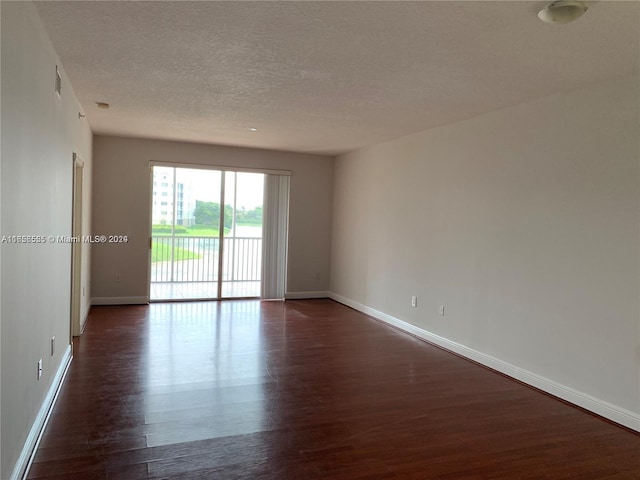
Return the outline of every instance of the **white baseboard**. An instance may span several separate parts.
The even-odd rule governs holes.
[[[128,305],[149,304],[149,296],[136,296],[134,297],[93,297],[91,303],[93,305]]]
[[[506,375],[594,413],[614,422],[636,431],[640,432],[640,414],[625,409],[605,401],[563,385],[541,376],[447,339],[380,311],[332,292],[329,292],[329,298],[375,318],[399,329]]]
[[[72,359],[72,348],[69,344],[62,357],[60,364],[45,398],[36,417],[24,444],[21,453],[10,477],[11,480],[20,480],[25,478],[40,440],[49,418],[50,413],[58,396],[59,391]]]
[[[285,299],[308,299],[325,298],[329,298],[329,291],[307,291],[305,292],[287,292],[285,295]]]

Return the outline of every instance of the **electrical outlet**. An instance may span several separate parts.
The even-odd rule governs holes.
[[[439,305],[439,314],[440,316],[444,316],[445,314],[445,308],[442,304],[440,307]]]
[[[43,367],[43,360],[41,359],[39,359],[37,366],[37,379],[40,380],[42,375]]]
[[[55,352],[55,337],[54,335],[51,339],[51,356],[53,356]]]
[[[411,305],[413,308],[417,308],[417,298],[416,296],[412,296],[411,299]]]

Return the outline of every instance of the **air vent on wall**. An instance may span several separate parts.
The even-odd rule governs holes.
[[[61,76],[58,69],[58,67],[56,64],[55,81],[55,91],[59,98],[60,96],[61,98]]]

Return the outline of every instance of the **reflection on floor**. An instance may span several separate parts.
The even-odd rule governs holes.
[[[169,282],[157,283],[151,283],[150,297],[152,301],[165,300],[211,299],[218,298],[218,282],[179,282],[173,283]],[[222,284],[222,298],[237,298],[260,297],[260,282],[248,282],[229,281]]]

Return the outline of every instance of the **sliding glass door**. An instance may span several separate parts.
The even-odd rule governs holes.
[[[182,300],[259,297],[261,293],[262,267],[263,194],[265,179],[265,174],[205,169],[152,166],[152,206],[150,296],[151,300]]]

